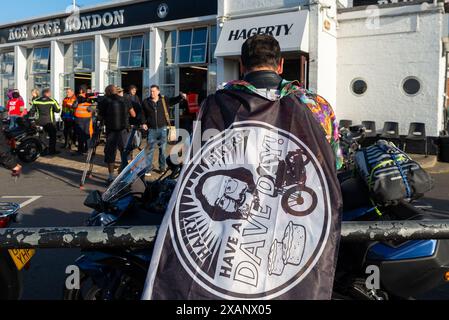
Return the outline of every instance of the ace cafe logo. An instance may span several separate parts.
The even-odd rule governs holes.
[[[163,19],[167,16],[169,12],[169,8],[167,4],[165,3],[163,3],[159,5],[157,10],[157,14],[159,18]]]
[[[328,187],[321,167],[315,156],[304,143],[290,133],[257,121],[246,121],[235,124],[229,129],[210,140],[186,166],[186,170],[181,179],[181,186],[170,224],[170,233],[177,256],[185,270],[202,288],[219,297],[231,299],[238,298],[274,298],[286,292],[301,282],[314,266],[319,258],[326,243],[330,226],[330,207]]]

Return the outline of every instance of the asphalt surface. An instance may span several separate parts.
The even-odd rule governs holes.
[[[84,190],[80,190],[79,186],[84,157],[73,156],[66,152],[60,156],[53,158],[43,158],[39,162],[25,166],[23,176],[15,182],[6,170],[0,169],[0,201],[12,201],[26,204],[21,211],[24,217],[19,227],[45,227],[81,226],[88,217],[91,210],[83,206],[83,202],[89,190],[97,189],[104,190],[106,174],[100,159],[95,167],[95,177],[87,182]],[[23,272],[24,280],[24,286],[23,299],[61,299],[64,284],[66,267],[73,263],[80,254],[80,250],[54,249],[52,250],[38,250],[35,257],[31,261],[31,268]],[[435,188],[427,194],[426,201],[430,203],[436,208],[449,211],[449,172],[432,175],[435,179]],[[422,298],[449,299],[449,284]]]
[[[18,227],[39,227],[50,226],[54,227],[81,226],[88,216],[90,210],[82,205],[87,192],[79,189],[81,171],[58,166],[58,159],[53,158],[54,164],[36,163],[26,166],[22,177],[16,181],[8,176],[7,170],[0,170],[1,192],[0,191],[1,201],[12,201],[20,203],[27,201],[32,201],[21,210],[23,220]],[[72,264],[80,254],[79,250],[54,249],[56,250],[38,250],[31,262],[31,268],[23,272],[24,282],[23,299],[61,299],[66,267]],[[100,179],[93,183],[86,185],[86,190],[97,188],[103,189],[104,183]],[[78,157],[79,161],[83,161],[83,157]]]

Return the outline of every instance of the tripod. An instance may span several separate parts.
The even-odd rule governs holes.
[[[101,133],[101,123],[97,120],[96,124],[93,137],[92,137],[89,148],[87,158],[85,163],[85,167],[83,173],[80,184],[80,188],[82,189],[84,187],[87,177],[91,178],[92,176],[93,169],[96,152],[97,148],[100,143]]]

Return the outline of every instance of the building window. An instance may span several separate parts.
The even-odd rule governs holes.
[[[176,52],[177,40],[177,31],[169,31],[165,32],[165,65],[170,65],[175,63]]]
[[[82,70],[85,71],[92,71],[93,69],[94,46],[94,42],[91,40],[86,40],[84,41],[78,41],[74,43],[73,52],[74,69],[78,71]]]
[[[142,35],[136,36],[120,38],[119,45],[119,68],[139,68],[143,67],[144,57],[144,42],[143,37]]]
[[[193,63],[206,63],[206,59],[208,35],[208,27],[203,27],[201,28],[190,29],[184,30],[180,30],[178,38],[177,62],[180,64]]]
[[[3,75],[10,75],[14,74],[14,52],[6,52],[8,53],[4,53],[0,54],[0,73]]]
[[[33,50],[32,71],[34,73],[46,73],[49,71],[50,55],[50,48],[48,47],[44,47],[40,48],[36,48]]]
[[[364,94],[367,90],[367,82],[362,79],[354,79],[351,83],[351,89],[352,93],[358,96],[360,96]]]
[[[51,84],[50,74],[48,73],[46,74],[38,74],[34,75],[34,88],[38,89],[41,92],[43,89],[50,88]]]
[[[419,80],[415,77],[407,77],[403,82],[402,87],[406,95],[412,96],[416,95],[420,92],[421,88],[421,84]]]
[[[216,26],[212,26],[210,27],[209,48],[209,62],[211,63],[216,63],[215,52],[217,44],[217,30]]]

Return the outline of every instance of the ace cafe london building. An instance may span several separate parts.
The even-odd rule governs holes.
[[[65,88],[76,88],[85,83],[95,91],[102,92],[108,83],[126,87],[132,84],[137,85],[140,96],[147,97],[151,84],[159,84],[164,95],[174,95],[181,91],[194,95],[201,101],[225,82],[240,77],[238,62],[241,44],[250,36],[257,33],[270,33],[279,40],[285,60],[284,78],[291,80],[296,79],[326,98],[334,107],[339,119],[348,119],[356,123],[366,120],[376,121],[378,128],[386,121],[399,121],[401,134],[406,134],[410,122],[425,122],[428,136],[437,136],[447,122],[447,53],[449,49],[449,26],[444,1],[364,0],[138,0],[129,1],[124,0],[83,8],[70,14],[64,13],[0,25],[0,105],[4,105],[8,89],[17,88],[27,102],[32,89],[51,88],[55,98],[62,101]],[[171,111],[174,120],[178,125],[184,116],[178,105]]]

